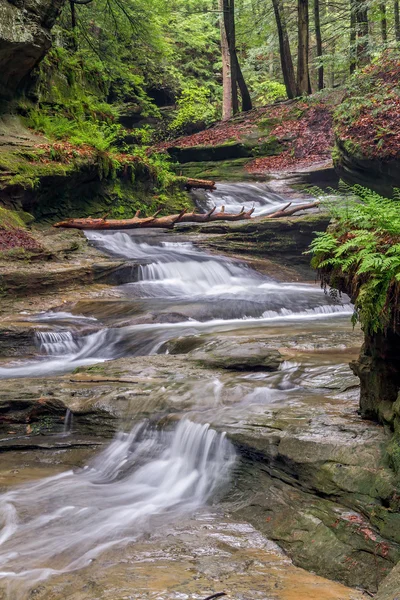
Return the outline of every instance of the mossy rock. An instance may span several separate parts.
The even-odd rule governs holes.
[[[172,158],[180,163],[212,161],[224,161],[232,159],[249,158],[259,156],[269,156],[278,154],[283,151],[282,145],[276,137],[269,137],[260,142],[247,141],[243,142],[232,141],[214,146],[173,147],[167,149]]]
[[[265,177],[251,173],[246,170],[246,166],[251,162],[252,158],[241,158],[232,160],[220,161],[190,162],[179,165],[179,173],[187,177],[193,178],[208,179],[219,181],[227,181],[231,182],[240,181],[259,181],[268,179],[267,175]]]

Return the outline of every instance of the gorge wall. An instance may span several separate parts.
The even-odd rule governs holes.
[[[51,46],[51,30],[60,11],[66,0],[0,0],[0,100],[11,100],[26,84],[33,69],[44,56]]]

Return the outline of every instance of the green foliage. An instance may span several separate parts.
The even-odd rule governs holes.
[[[267,79],[263,79],[262,81],[258,81],[253,79],[249,79],[250,90],[252,89],[256,103],[262,105],[270,104],[278,100],[282,100],[286,99],[286,89],[284,85],[280,82]]]
[[[399,317],[398,302],[400,290],[400,210],[399,201],[381,197],[376,193],[360,186],[354,186],[342,197],[334,201],[325,202],[334,220],[334,224],[326,232],[318,233],[311,245],[312,265],[320,271],[323,283],[346,288],[355,297],[355,306],[354,321],[359,320],[364,330],[368,332],[378,332],[396,326]]]
[[[176,116],[168,128],[173,132],[178,134],[184,131],[189,124],[199,124],[206,126],[216,119],[216,106],[211,103],[209,93],[206,87],[200,87],[194,84],[191,84],[184,88],[177,102],[178,110]]]

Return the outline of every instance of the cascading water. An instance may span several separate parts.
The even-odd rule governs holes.
[[[207,426],[182,420],[172,429],[158,430],[145,423],[136,425],[129,434],[119,433],[113,442],[85,468],[76,472],[70,471],[10,491],[0,497],[0,516],[3,527],[0,537],[0,578],[7,578],[10,583],[9,589],[18,591],[25,585],[30,585],[56,574],[73,571],[87,565],[101,553],[113,546],[127,544],[166,521],[170,521],[181,515],[196,511],[206,503],[215,492],[227,483],[235,458],[234,450],[223,434],[218,434]]]
[[[199,205],[205,212],[216,206],[225,206],[225,211],[229,213],[239,213],[243,205],[247,211],[254,207],[254,215],[259,216],[274,212],[282,208],[289,202],[274,192],[270,191],[267,184],[246,182],[248,183],[217,183],[216,188],[213,192],[207,192],[196,195],[196,200]],[[304,203],[304,199],[294,200],[291,203],[296,204]]]
[[[304,284],[291,284],[279,283],[257,273],[243,264],[221,257],[212,256],[200,251],[188,242],[161,242],[156,239],[154,244],[139,241],[140,235],[135,238],[124,232],[103,233],[99,232],[87,232],[87,237],[108,252],[146,262],[139,268],[139,280],[123,286],[128,295],[147,299],[148,304],[157,302],[157,310],[168,311],[172,308],[182,314],[182,322],[140,324],[126,327],[105,329],[81,337],[68,331],[37,332],[39,346],[50,358],[12,366],[0,368],[0,378],[39,376],[68,372],[80,366],[117,358],[127,355],[144,355],[158,352],[166,341],[178,335],[190,335],[202,332],[211,333],[257,327],[273,322],[312,320],[352,314],[352,306],[348,303],[340,304],[316,286]],[[41,320],[54,321],[58,320],[49,314],[41,314]],[[59,313],[61,323],[70,313]]]
[[[67,472],[14,489],[0,496],[0,578],[7,588],[8,598],[22,600],[28,596],[28,589],[51,577],[83,568],[108,550],[144,539],[143,534],[155,534],[184,515],[203,514],[201,510],[228,481],[235,461],[234,449],[224,436],[203,425],[184,420],[164,427],[159,419],[157,428],[147,423],[136,425],[130,433],[119,433],[112,443],[83,469]],[[43,313],[31,318],[52,331],[37,331],[37,343],[40,354],[37,360],[0,368],[0,378],[44,376],[68,372],[80,366],[126,356],[145,355],[163,351],[163,344],[172,338],[191,335],[257,330],[287,326],[304,334],[302,322],[339,319],[352,313],[351,304],[339,304],[316,286],[301,284],[282,284],[259,274],[239,262],[201,252],[190,242],[166,241],[147,232],[140,234],[89,232],[87,237],[106,252],[139,262],[138,280],[124,286],[124,301],[145,307],[148,313],[138,315],[142,322],[107,322],[110,327],[87,334],[93,318],[64,312]],[[190,418],[218,424],[228,429],[243,410],[243,424],[249,425],[249,414],[262,419],[267,406],[277,402],[296,401],[307,377],[302,366],[292,363],[273,373],[252,373],[243,377],[263,378],[249,391],[241,381],[236,390],[228,389],[222,375],[197,382],[187,395],[198,389],[198,400]],[[66,411],[63,436],[71,435],[63,444],[73,444],[77,434],[72,431],[72,412]],[[315,373],[323,386],[326,367]],[[154,390],[154,395],[166,393],[164,387]],[[103,559],[109,561],[110,552]]]
[[[79,350],[79,344],[73,337],[72,332],[68,331],[55,332],[51,331],[47,332],[42,332],[38,331],[36,334],[40,350],[45,354],[57,356],[62,355],[76,354]]]
[[[0,379],[27,377],[34,377],[65,373],[78,367],[114,358],[113,349],[114,345],[118,340],[118,332],[113,332],[111,341],[109,330],[105,329],[82,337],[74,336],[71,331],[36,332],[36,337],[40,352],[46,355],[37,360],[33,360],[7,367],[0,367]]]
[[[87,237],[104,249],[111,253],[146,261],[139,269],[139,281],[126,285],[127,292],[139,297],[180,300],[205,301],[209,303],[213,301],[228,303],[234,301],[235,314],[237,318],[262,316],[265,311],[275,311],[275,316],[312,310],[317,314],[320,306],[322,315],[328,312],[326,306],[336,306],[335,311],[349,312],[349,306],[344,306],[328,296],[317,286],[302,284],[291,284],[279,283],[266,276],[261,275],[241,263],[226,258],[209,255],[199,250],[189,243],[183,244],[168,243],[168,245],[141,243],[139,235],[135,238],[126,233],[120,232],[108,234],[96,232],[86,232]]]

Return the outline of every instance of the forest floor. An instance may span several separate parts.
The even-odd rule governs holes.
[[[331,161],[331,155],[334,144],[333,119],[334,111],[343,98],[343,90],[334,90],[315,94],[306,99],[294,100],[276,103],[238,115],[227,121],[218,122],[209,128],[192,135],[182,136],[174,140],[160,143],[156,146],[156,150],[165,150],[172,147],[187,148],[202,146],[213,147],[235,142],[257,141],[261,144],[268,138],[275,138],[281,146],[281,151],[275,155],[255,157],[245,165],[246,171],[254,175],[261,175],[291,171],[310,167],[315,164],[321,165]]]

